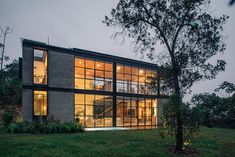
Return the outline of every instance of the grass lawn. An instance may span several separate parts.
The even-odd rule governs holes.
[[[114,156],[118,157],[133,156],[153,157],[154,156],[161,157],[184,156],[182,155],[176,155],[169,152],[170,146],[174,145],[174,138],[161,139],[159,135],[159,129],[149,130],[123,131],[109,131],[89,132],[73,134],[53,134],[49,135],[33,134],[7,134],[3,132],[3,126],[0,129],[0,156],[7,157],[67,157],[90,156],[99,157],[107,156],[109,157]],[[195,139],[192,146],[198,148],[200,151],[200,155],[191,155],[189,156],[212,157],[235,157],[235,129],[208,128],[202,127],[200,135]]]

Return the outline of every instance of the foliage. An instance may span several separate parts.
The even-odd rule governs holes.
[[[39,123],[34,121],[29,123],[20,122],[12,124],[9,127],[8,125],[7,131],[10,133],[33,133],[31,134],[38,133],[46,134],[61,133],[68,133],[83,132],[83,130],[84,130],[82,125],[78,123],[72,122],[60,123],[59,121],[51,122],[45,122]]]
[[[223,29],[223,25],[226,21],[228,17],[224,15],[220,17],[213,17],[210,12],[205,9],[210,4],[210,0],[181,0],[177,1],[169,0],[150,0],[146,1],[142,0],[120,0],[115,9],[112,9],[110,17],[106,16],[103,22],[108,26],[118,27],[122,28],[121,32],[117,32],[114,36],[121,35],[126,35],[130,38],[134,39],[137,51],[148,56],[152,60],[157,59],[163,68],[164,69],[168,69],[168,74],[163,83],[174,90],[171,91],[179,98],[179,103],[175,103],[176,119],[177,130],[176,139],[176,150],[182,150],[183,144],[183,131],[181,107],[183,95],[190,89],[195,82],[206,79],[214,79],[217,74],[221,71],[224,71],[226,63],[224,60],[217,60],[217,62],[213,64],[208,62],[215,54],[222,53],[225,49],[222,33]],[[163,51],[158,53],[159,47],[163,49]]]
[[[194,135],[198,134],[199,130],[199,127],[201,123],[201,115],[199,110],[197,109],[199,108],[191,107],[190,108],[190,104],[183,103],[180,105],[181,115],[182,123],[184,131],[184,143],[188,143],[192,138]],[[164,105],[163,108],[163,114],[162,119],[164,126],[166,126],[167,129],[162,132],[161,133],[162,138],[163,137],[175,135],[176,133],[177,113],[176,115],[177,109],[176,111],[175,103],[180,103],[180,102],[177,96],[173,95],[172,95]]]
[[[227,95],[228,95],[235,92],[235,84],[231,83],[227,81],[224,81],[223,83],[219,85],[219,87],[215,89],[215,93],[216,92],[224,91],[226,94]]]
[[[136,46],[141,53],[145,53],[151,59],[160,58],[168,61],[161,64],[165,67],[171,67],[172,72],[175,65],[178,71],[178,76],[180,77],[181,91],[184,92],[184,89],[189,89],[195,81],[198,81],[204,79],[213,79],[219,71],[223,71],[226,64],[224,60],[218,60],[215,65],[207,62],[208,59],[220,52],[225,51],[225,44],[222,37],[223,24],[226,22],[227,16],[218,17],[213,17],[209,12],[205,12],[205,7],[208,7],[210,0],[182,0],[178,1],[152,0],[148,1],[138,0],[120,0],[116,8],[111,10],[111,17],[105,17],[104,23],[108,26],[117,26],[122,28],[122,31],[117,34],[123,34],[135,40]],[[165,53],[155,52],[160,43],[167,51],[164,50]],[[172,81],[168,81],[169,83],[173,83]]]
[[[3,113],[2,118],[4,122],[5,126],[7,126],[12,122],[13,118],[13,116],[11,112],[4,112],[4,115]]]
[[[19,78],[19,65],[18,61],[14,60],[13,61],[13,62],[5,66],[5,70],[4,68],[1,72],[0,70],[0,107],[6,109],[6,110],[12,106],[19,104],[20,104],[21,98],[21,82]]]
[[[233,5],[235,2],[235,0],[230,0],[230,1],[229,5]]]
[[[210,94],[208,93],[205,93],[201,94],[197,94],[193,96],[191,101],[195,106],[201,113],[202,120],[202,124],[207,126],[210,127],[217,126],[224,127],[228,127],[235,128],[235,95],[234,93],[232,97],[226,98],[220,97],[218,96],[214,93]]]

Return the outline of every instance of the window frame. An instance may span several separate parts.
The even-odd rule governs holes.
[[[33,48],[32,63],[32,83],[33,85],[44,86],[48,86],[49,75],[47,74],[49,74],[48,69],[49,71],[48,65],[49,67],[49,53],[47,52],[50,52],[46,49],[40,48]],[[46,74],[46,83],[35,83],[34,80],[34,72],[35,74],[34,67],[34,62],[35,58],[34,60],[35,55],[34,57],[35,53],[35,50],[42,51],[46,52],[47,58],[46,65],[47,63]]]

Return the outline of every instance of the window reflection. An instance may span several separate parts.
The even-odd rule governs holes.
[[[34,78],[34,84],[47,84],[47,51],[42,50],[34,49],[34,64],[33,62],[34,66],[33,72]]]

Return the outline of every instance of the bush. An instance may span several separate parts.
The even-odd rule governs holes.
[[[2,116],[2,118],[4,122],[5,126],[7,126],[12,122],[13,118],[13,117],[12,113],[8,112],[5,112]]]
[[[84,130],[83,126],[81,124],[73,122],[62,123],[58,122],[43,122],[41,123],[37,122],[25,123],[21,122],[19,123],[15,123],[8,126],[7,131],[7,132],[12,133],[33,133],[31,134],[38,133],[46,134],[61,133],[68,133],[83,132]]]
[[[199,125],[200,127],[201,121],[201,115],[198,109],[194,107],[191,107],[190,104],[186,103],[183,103],[179,101],[180,99],[175,95],[171,95],[173,96],[170,96],[167,102],[167,103],[164,104],[163,109],[163,113],[162,118],[163,126],[167,127],[166,128],[164,131],[160,132],[160,136],[163,137],[167,137],[171,136],[176,135],[177,127],[177,112],[176,105],[179,105],[179,109],[181,113],[180,117],[182,122],[183,136],[184,142],[187,142],[192,140],[194,136],[198,134],[200,130]]]

